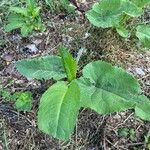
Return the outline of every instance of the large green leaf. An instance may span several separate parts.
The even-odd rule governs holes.
[[[61,55],[63,64],[67,75],[68,81],[72,81],[72,80],[76,79],[77,67],[77,62],[76,61],[68,51],[66,48],[62,47],[59,49]]]
[[[76,121],[78,115],[80,98],[80,93],[79,88],[76,82],[74,81],[73,80],[69,86],[64,82],[58,82],[52,86],[43,94],[41,99],[40,101],[40,105],[38,113],[38,125],[39,129],[48,134],[52,135],[52,136],[60,139],[65,140],[69,139],[70,136],[73,131]]]
[[[135,4],[128,0],[103,0],[100,2],[98,2],[93,5],[92,9],[87,12],[86,15],[90,22],[94,25],[98,27],[106,28],[111,27],[112,27],[116,24],[119,24],[120,20],[120,16],[126,14],[132,17],[138,16],[142,14],[143,13],[142,9],[136,6]]]
[[[66,77],[66,75],[63,67],[61,58],[57,56],[47,56],[38,58],[31,59],[27,59],[21,60],[16,63],[17,70],[23,75],[26,77],[30,78],[43,79],[49,79],[53,78],[55,80],[59,80]]]
[[[84,67],[83,72],[83,77],[79,79],[79,84],[81,92],[81,106],[86,107],[88,107],[98,112],[98,113],[105,114],[113,112],[122,111],[135,106],[136,100],[133,100],[133,97],[138,94],[142,92],[139,85],[137,81],[130,75],[123,70],[119,68],[111,66],[111,64],[104,62],[100,61],[96,61],[96,62],[89,63],[88,65]]]
[[[148,48],[150,48],[150,25],[139,25],[137,28],[136,36],[138,37],[140,41],[143,45],[144,46]]]

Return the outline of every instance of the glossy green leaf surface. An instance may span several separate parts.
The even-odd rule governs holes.
[[[120,36],[125,37],[123,38],[127,38],[129,35],[128,30],[122,26],[118,26],[116,29]]]
[[[39,129],[45,133],[46,133],[53,136],[53,137],[58,138],[62,140],[68,140],[70,137],[72,132],[73,132],[76,122],[78,114],[79,109],[80,95],[79,87],[75,81],[72,81],[70,85],[69,86],[64,82],[58,82],[50,87],[42,96],[40,103],[38,114],[38,125]]]
[[[23,75],[28,78],[42,79],[46,79],[46,80],[50,79],[59,80],[66,77],[65,71],[63,67],[61,58],[57,56],[44,56],[46,57],[42,57],[31,59],[27,59],[21,60],[17,62],[16,63],[16,67],[19,72]]]

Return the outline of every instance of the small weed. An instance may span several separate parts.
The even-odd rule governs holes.
[[[145,120],[150,120],[150,102],[144,95],[140,95],[141,91],[140,87],[137,81],[129,74],[120,68],[114,67],[110,64],[102,61],[98,61],[92,62],[86,65],[83,69],[83,75],[78,79],[77,76],[78,65],[76,61],[68,51],[66,48],[62,47],[59,50],[61,57],[57,56],[47,56],[38,58],[21,60],[16,63],[16,66],[19,72],[25,76],[30,78],[43,79],[47,80],[52,79],[56,80],[57,82],[47,89],[47,91],[43,94],[41,98],[40,103],[38,114],[38,126],[40,130],[57,138],[63,140],[68,140],[70,137],[74,129],[79,111],[80,107],[90,108],[94,110],[100,114],[108,114],[114,112],[122,111],[130,108],[134,108],[136,115]],[[134,140],[134,130],[122,131],[122,135],[127,135],[127,131],[131,140]],[[64,79],[64,81],[61,80]]]
[[[126,138],[128,138],[132,141],[135,141],[136,140],[136,136],[135,131],[133,128],[122,128],[118,129],[118,130],[117,134],[118,132],[118,136]]]
[[[1,99],[5,101],[14,103],[14,107],[19,111],[27,111],[31,110],[32,104],[32,93],[30,92],[16,92],[12,94],[8,89],[4,88],[3,87],[1,84],[0,89],[0,97],[3,98]]]
[[[3,100],[8,101],[12,100],[11,99],[11,94],[9,90],[2,87],[4,86],[0,85],[0,96]]]
[[[16,92],[13,94],[13,98],[15,101],[15,108],[19,111],[30,111],[32,107],[32,93],[30,92]]]
[[[33,30],[40,31],[44,31],[45,29],[45,28],[40,17],[40,7],[37,7],[37,3],[33,0],[27,0],[26,5],[26,7],[10,7],[10,12],[11,12],[9,16],[8,17],[8,23],[5,27],[5,31],[8,32],[9,32],[15,29],[19,29],[20,28],[22,36],[25,37],[29,35]]]

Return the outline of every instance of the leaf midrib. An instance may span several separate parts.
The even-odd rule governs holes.
[[[63,96],[62,97],[61,102],[59,106],[61,106],[59,107],[60,109],[58,111],[57,115],[56,119],[57,117],[57,123],[56,127],[55,138],[57,136],[58,130],[58,126],[60,118],[61,117],[59,117],[62,109],[61,105],[62,107],[63,101],[67,93],[68,89],[68,86],[67,89]]]
[[[29,66],[28,68],[29,72],[35,72],[31,74],[33,75],[32,76],[36,75],[39,71],[42,72],[47,72],[45,73],[53,72],[57,72],[59,71],[54,69],[54,70],[49,69],[45,69],[47,68],[45,67],[41,69],[41,67],[35,67],[38,69],[35,69]],[[62,72],[60,73],[64,73],[63,70],[62,70],[58,68],[59,70],[60,71]],[[25,66],[25,68],[26,68],[26,67]]]

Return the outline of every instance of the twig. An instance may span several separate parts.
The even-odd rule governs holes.
[[[5,126],[4,128],[4,135],[3,133],[5,147],[6,150],[9,150],[8,145],[8,143],[6,133]]]

